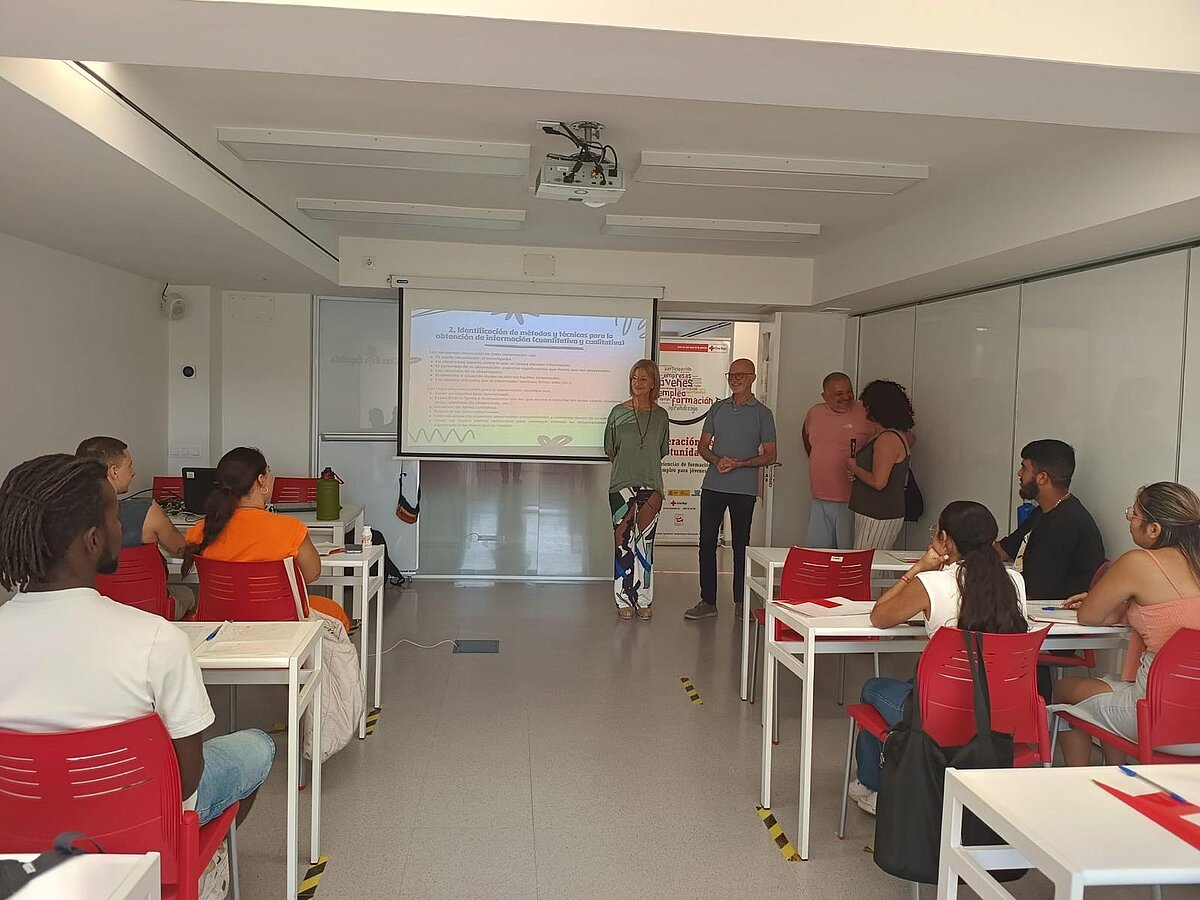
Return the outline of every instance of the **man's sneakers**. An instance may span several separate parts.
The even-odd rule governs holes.
[[[706,618],[717,617],[718,613],[716,605],[701,601],[685,611],[684,616],[686,620],[697,620]]]
[[[850,782],[848,789],[848,796],[863,810],[873,816],[876,815],[877,792],[869,789],[856,779]]]

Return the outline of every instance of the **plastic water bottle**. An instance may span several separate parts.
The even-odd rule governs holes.
[[[1036,508],[1036,504],[1032,500],[1023,502],[1018,508],[1017,513],[1017,519],[1018,527],[1024,524],[1033,513]]]

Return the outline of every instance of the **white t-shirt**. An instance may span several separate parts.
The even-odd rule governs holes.
[[[961,599],[957,579],[959,564],[954,563],[939,571],[923,572],[916,576],[920,581],[929,596],[930,606],[926,627],[928,636],[932,636],[937,629],[943,626],[957,627]],[[1025,585],[1021,574],[1012,569],[1006,569],[1015,586],[1022,616],[1027,615]]]
[[[200,733],[214,721],[214,714],[187,636],[182,631],[160,617],[111,601],[92,589],[82,588],[51,592],[19,593],[0,608],[0,660],[4,660],[0,686],[0,728],[30,732],[43,732],[99,727],[157,712],[172,740]]]

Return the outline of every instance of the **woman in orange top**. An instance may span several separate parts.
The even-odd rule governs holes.
[[[269,512],[266,508],[272,494],[274,477],[262,453],[254,448],[238,447],[225,454],[218,463],[214,488],[207,501],[205,518],[187,531],[188,555],[233,562],[264,562],[293,558],[306,584],[314,581],[320,576],[321,560],[305,525],[294,518]],[[341,621],[349,632],[350,622],[342,608],[329,598],[309,595],[308,600],[311,608]]]

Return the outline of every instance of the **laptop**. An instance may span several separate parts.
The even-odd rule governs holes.
[[[199,515],[205,515],[206,502],[214,484],[216,469],[205,467],[184,467],[182,471],[184,502],[184,507],[188,512]]]

